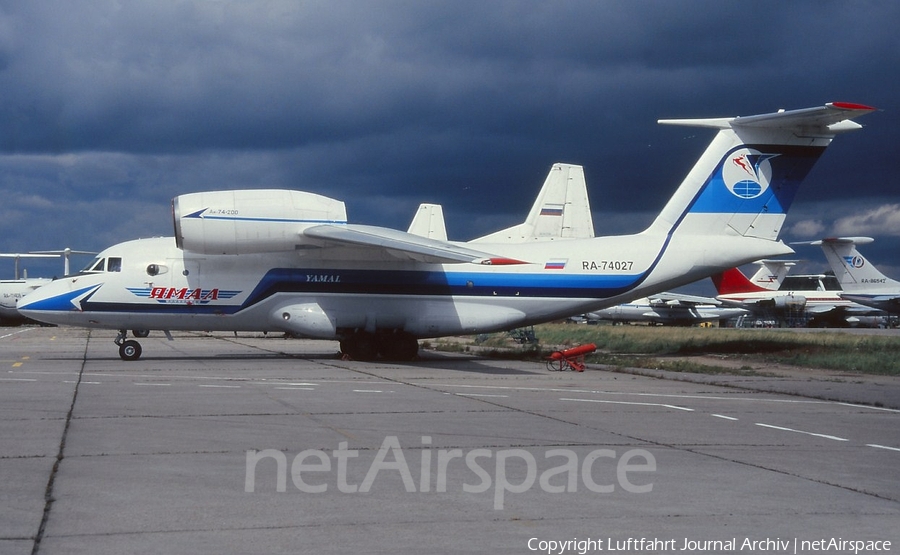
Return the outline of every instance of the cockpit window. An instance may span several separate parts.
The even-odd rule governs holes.
[[[80,271],[79,273],[87,273],[93,271],[93,268],[99,264],[97,263],[102,263],[103,259],[97,258],[95,258]]]
[[[108,259],[104,258],[96,258],[79,273],[89,273],[112,272],[121,272],[122,266],[122,257],[109,257]]]

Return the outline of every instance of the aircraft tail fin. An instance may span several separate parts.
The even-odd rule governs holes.
[[[658,232],[710,236],[748,237],[769,240],[776,240],[799,185],[822,153],[838,133],[860,128],[852,119],[875,110],[867,106],[836,102],[819,107],[743,117],[681,120],[659,120],[661,124],[715,128],[718,133],[649,229]]]
[[[763,291],[768,291],[769,289],[761,286],[751,281],[737,268],[732,268],[710,276],[718,294],[723,295],[738,293],[745,293]]]
[[[548,240],[572,238],[594,238],[594,230],[584,174],[582,166],[560,163],[556,163],[552,167],[525,221],[520,224],[476,239],[470,242],[497,243],[520,243],[537,240]]]
[[[836,238],[828,238],[808,243],[821,246],[824,253],[840,284],[843,291],[849,293],[862,290],[869,291],[884,289],[896,290],[900,286],[900,282],[887,277],[865,258],[857,249],[856,245],[872,243],[874,239],[867,237],[840,237]]]
[[[749,279],[750,282],[764,289],[773,290],[778,289],[791,268],[796,265],[796,260],[765,259],[757,262],[760,266],[756,273]]]
[[[433,204],[421,204],[418,209],[408,229],[408,233],[422,237],[443,241],[447,241],[448,239],[441,205]]]

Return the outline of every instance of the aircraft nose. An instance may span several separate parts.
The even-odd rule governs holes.
[[[72,289],[65,283],[58,281],[39,288],[21,299],[17,307],[20,313],[29,317],[39,316],[43,313],[76,311],[81,309],[78,301],[100,286],[94,285],[77,289]]]

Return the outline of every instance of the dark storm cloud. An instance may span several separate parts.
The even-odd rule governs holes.
[[[656,126],[658,118],[729,116],[811,106],[837,100],[869,103],[887,110],[861,119],[868,129],[839,139],[813,172],[796,203],[859,200],[862,213],[888,204],[897,184],[885,150],[897,145],[896,67],[900,67],[900,48],[893,26],[900,18],[900,4],[884,2],[761,2],[750,6],[719,2],[147,2],[45,2],[0,4],[0,193],[17,203],[4,209],[0,250],[58,247],[73,236],[62,229],[77,226],[92,249],[140,235],[169,233],[168,201],[178,193],[221,188],[291,187],[346,199],[352,220],[404,228],[419,201],[442,202],[453,238],[469,238],[520,221],[553,161],[584,164],[599,233],[634,232],[649,223],[711,138],[709,131]],[[799,211],[796,231],[838,228]],[[84,213],[101,200],[107,216],[83,222]],[[24,222],[47,222],[38,235],[20,231]],[[861,200],[870,195],[880,199],[869,206]]]

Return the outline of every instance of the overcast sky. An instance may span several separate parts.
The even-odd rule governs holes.
[[[144,2],[0,1],[0,252],[64,248],[99,250],[122,240],[172,234],[171,197],[193,191],[242,188],[289,188],[312,191],[346,201],[350,221],[406,229],[419,202],[442,203],[451,240],[466,240],[522,221],[551,164],[558,161],[584,165],[597,235],[637,232],[649,224],[711,139],[713,131],[656,125],[656,119],[747,115],[844,101],[867,104],[883,110],[859,119],[866,129],[838,137],[805,181],[781,237],[789,242],[833,235],[868,235],[877,239],[862,252],[894,277],[900,278],[900,184],[892,167],[900,158],[900,38],[900,1],[699,2],[581,1],[269,1]],[[818,247],[798,250],[811,270],[828,268]],[[28,262],[31,276],[61,274],[61,263]],[[12,262],[0,260],[0,278],[12,277]]]

